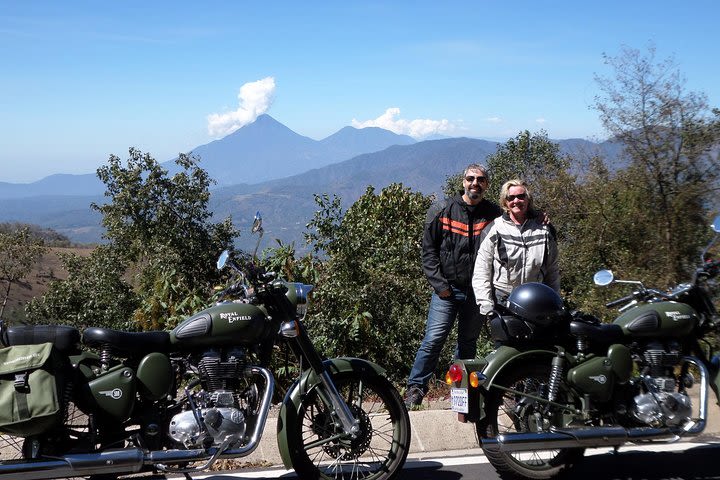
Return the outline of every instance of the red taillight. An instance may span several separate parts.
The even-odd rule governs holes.
[[[463,371],[460,365],[456,364],[452,364],[446,374],[446,383],[449,385],[455,382],[461,381],[463,376]]]

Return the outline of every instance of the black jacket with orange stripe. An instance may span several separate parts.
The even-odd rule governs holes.
[[[475,260],[480,243],[483,229],[503,212],[497,204],[484,199],[474,208],[464,202],[461,194],[432,205],[427,212],[422,245],[422,265],[424,273],[436,293],[449,289],[451,284],[460,289],[467,290],[471,283]]]

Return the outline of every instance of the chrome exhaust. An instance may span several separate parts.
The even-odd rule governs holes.
[[[669,429],[646,428],[626,429],[622,427],[598,427],[594,428],[572,429],[555,430],[550,432],[530,433],[512,433],[500,435],[494,438],[482,438],[482,447],[488,449],[509,452],[535,450],[546,450],[570,448],[616,447],[628,442],[653,441],[663,440],[668,441],[674,439],[677,435]]]
[[[0,463],[0,479],[10,479],[37,480],[111,473],[136,473],[142,470],[144,459],[144,453],[139,449],[125,449],[92,454],[71,454],[56,458],[24,460]]]

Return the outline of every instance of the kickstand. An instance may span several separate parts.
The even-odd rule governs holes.
[[[192,480],[192,478],[189,473],[185,472],[183,472],[183,476],[184,475],[186,480]]]

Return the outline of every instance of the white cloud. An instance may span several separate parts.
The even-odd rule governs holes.
[[[485,118],[485,121],[489,123],[495,124],[499,124],[503,122],[502,118],[498,117],[487,117],[489,118]]]
[[[388,108],[385,113],[373,120],[359,121],[355,119],[352,120],[352,126],[356,128],[377,127],[391,131],[397,134],[404,134],[416,138],[421,138],[436,134],[449,134],[459,128],[446,119],[439,120],[423,119],[408,120],[399,118],[400,113],[400,109],[396,107],[393,108]]]
[[[238,94],[239,106],[236,110],[225,113],[215,113],[208,115],[208,132],[211,136],[218,137],[227,135],[242,127],[255,121],[258,116],[266,112],[272,104],[276,87],[274,77],[268,77],[254,82],[245,83],[240,89]]]
[[[546,123],[546,119],[541,117],[535,120],[535,122],[542,125],[542,124]]]

